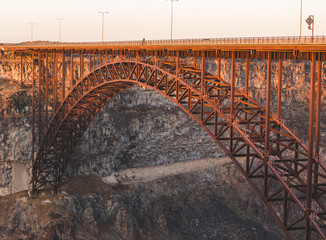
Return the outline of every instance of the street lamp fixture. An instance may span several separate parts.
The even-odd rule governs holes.
[[[171,2],[171,39],[172,41],[173,29],[173,5],[174,1],[180,1],[178,0],[167,0]]]
[[[312,30],[312,42],[313,44],[314,36],[314,15],[310,15],[306,20],[306,22],[308,25],[308,29],[311,30]]]
[[[102,14],[102,42],[104,42],[104,15],[110,13],[108,12],[104,12],[98,11],[98,13]]]
[[[59,42],[61,42],[61,21],[65,19],[63,18],[56,18],[57,21],[59,21]]]
[[[31,26],[31,41],[33,41],[33,25],[36,25],[36,23],[29,23],[27,24]]]

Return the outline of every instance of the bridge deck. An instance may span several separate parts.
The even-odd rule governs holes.
[[[107,49],[118,50],[124,49],[133,50],[159,50],[163,49],[170,50],[206,50],[214,50],[218,49],[223,51],[242,50],[264,50],[283,51],[296,50],[306,52],[315,51],[322,52],[326,52],[326,36],[319,36],[314,38],[308,37],[302,37],[301,40],[297,37],[280,37],[234,38],[202,39],[191,39],[169,40],[154,40],[132,41],[99,42],[66,42],[62,43],[56,42],[39,41],[33,42],[27,42],[16,44],[6,44],[0,45],[2,49],[15,51],[24,50],[55,50],[72,50],[109,50]]]

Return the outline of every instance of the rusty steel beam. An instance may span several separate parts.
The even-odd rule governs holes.
[[[46,58],[45,65],[46,65],[45,78],[45,87],[44,85],[45,91],[45,127],[47,130],[48,124],[49,106],[49,60],[48,62],[49,55],[47,51],[45,57]]]
[[[314,173],[313,177],[314,177],[313,181],[315,186],[319,185],[318,184],[318,178],[319,162],[320,158],[319,154],[320,150],[320,145],[321,117],[321,110],[322,112],[321,105],[321,97],[322,85],[321,87],[322,81],[322,62],[318,60],[317,73],[317,87],[316,106],[316,127],[315,132],[316,130],[315,141],[315,155],[318,159],[314,166]],[[316,186],[314,189],[314,194],[318,194],[318,190]]]
[[[79,65],[80,69],[80,74],[79,76],[81,79],[84,74],[84,53],[85,52],[81,51],[80,56],[80,67]]]
[[[176,75],[178,76],[179,75],[180,67],[180,53],[178,50],[177,55],[175,60],[176,62]],[[156,63],[156,58],[155,61]]]
[[[35,113],[35,63],[34,54],[32,54],[32,90],[32,146],[31,153],[32,166],[34,165],[35,161],[35,155],[34,157],[35,149]],[[33,173],[32,174],[33,176]]]
[[[41,120],[42,122],[41,113],[41,105],[43,104],[42,101],[42,70],[43,72],[42,63],[42,58],[40,52],[38,55],[38,64],[39,68],[38,79],[38,142],[38,146],[41,146],[41,131],[42,127]]]
[[[92,52],[90,52],[88,53],[89,57],[89,72],[93,71],[92,70]]]
[[[218,65],[217,74],[218,78],[221,78],[221,56],[218,56]]]
[[[61,85],[62,91],[62,102],[64,102],[65,98],[65,88],[66,74],[66,70],[65,72],[66,68],[65,53],[64,51],[62,54],[62,68],[61,66],[62,70],[62,87]]]
[[[20,73],[21,77],[20,82],[21,80],[21,87],[23,87],[23,52],[20,57],[20,68],[21,72]]]
[[[205,73],[206,57],[205,52],[202,52],[202,57],[201,55],[202,59],[201,72],[201,93],[204,94],[206,90],[205,87]]]
[[[282,97],[282,84],[283,68],[282,59],[279,59],[278,68],[278,87],[277,104],[277,116],[278,120],[281,120],[281,113]]]
[[[74,84],[74,52],[72,49],[70,57],[70,82],[71,80],[70,86],[71,84],[70,88],[70,92],[73,88]]]
[[[266,100],[266,108],[265,106],[266,112],[265,135],[265,160],[264,185],[264,193],[265,197],[268,197],[268,164],[270,152],[270,128],[271,108],[271,79],[272,65],[271,67],[272,59],[272,53],[269,53],[269,55],[267,61],[267,79]]]
[[[155,66],[159,65],[158,64],[158,51],[155,51],[154,60],[155,58],[154,62],[155,60]]]
[[[310,92],[310,96],[309,117],[309,125],[308,148],[308,152],[307,173],[307,177],[306,183],[307,185],[306,190],[306,194],[305,217],[305,240],[311,240],[311,235],[312,229],[310,218],[311,211],[312,195],[312,172],[313,164],[314,158],[313,160],[314,146],[314,126],[315,104],[315,96],[316,62],[316,57],[315,53],[312,53],[311,66]]]
[[[93,63],[92,67],[95,68],[96,68],[96,50],[94,50],[92,51],[93,57]]]
[[[320,61],[318,61],[317,72],[317,89],[316,108],[316,127],[315,146],[315,153],[318,157],[319,156],[320,140],[320,135],[321,113],[321,97],[322,85],[321,87],[322,81],[322,71],[323,73],[322,66],[322,62]]]
[[[249,76],[250,68],[250,64],[249,53],[248,56],[246,58],[246,65],[245,80],[245,91],[248,96],[249,93],[249,80],[250,82]]]
[[[53,92],[54,90],[53,97],[53,111],[56,112],[57,104],[58,87],[58,57],[56,53],[54,53],[54,64],[53,68],[54,74],[54,81],[53,85],[54,89]]]
[[[230,114],[231,118],[233,118],[234,112],[234,104],[235,88],[235,52],[233,52],[231,62],[231,80],[230,82],[231,86],[231,90],[230,107]]]

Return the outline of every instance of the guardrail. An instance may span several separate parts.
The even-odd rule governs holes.
[[[326,36],[304,37],[299,37],[295,36],[289,37],[285,36],[283,37],[257,37],[229,38],[217,38],[195,39],[186,39],[164,40],[147,40],[143,39],[142,41],[118,41],[99,43],[101,42],[88,43],[86,44],[93,45],[110,45],[114,46],[115,45],[119,46],[124,45],[232,45],[253,44],[257,45],[262,44],[262,45],[269,44],[326,44]]]
[[[228,38],[214,38],[192,39],[159,40],[150,40],[122,41],[98,42],[55,42],[43,41],[25,42],[17,44],[4,44],[0,49],[23,47],[29,47],[33,48],[40,47],[77,47],[75,46],[84,47],[94,47],[135,46],[145,45],[150,46],[163,46],[170,45],[174,46],[183,45],[202,45],[206,46],[213,45],[326,45],[326,36],[305,37],[291,36],[282,36],[280,37],[250,37]]]

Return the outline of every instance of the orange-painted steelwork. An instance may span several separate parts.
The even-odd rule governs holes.
[[[6,50],[10,50],[21,56],[22,65],[25,58],[32,58],[32,66],[33,110],[33,192],[45,187],[57,188],[61,181],[70,156],[88,125],[105,104],[118,94],[130,87],[140,85],[156,91],[175,103],[205,129],[208,133],[233,161],[274,216],[276,221],[289,239],[326,239],[326,167],[319,157],[320,102],[321,88],[321,62],[326,60],[326,38],[315,39],[313,44],[298,44],[296,38],[288,39],[288,44],[279,42],[287,39],[257,39],[253,42],[247,39],[230,40],[226,43],[214,44],[214,40],[192,40],[183,40],[167,41],[167,45],[158,41],[112,43],[54,44],[27,44],[2,46]],[[284,124],[281,117],[282,59],[302,59],[311,61],[311,93],[308,148]],[[266,106],[262,107],[249,97],[249,58],[266,59],[267,72]],[[231,82],[221,79],[220,66],[215,77],[205,72],[205,61],[207,57],[218,58],[218,64],[221,58],[231,58]],[[277,100],[277,115],[271,114],[271,92],[272,60],[278,60],[279,66]],[[246,59],[245,90],[236,89],[235,82],[236,61],[239,57]],[[194,57],[194,65],[187,65],[182,63],[180,57]],[[317,67],[317,98],[315,95],[316,69]],[[197,67],[197,58],[201,58],[201,68]],[[313,131],[315,123],[318,132]],[[74,73],[79,69],[79,77]],[[315,104],[317,112],[315,121]],[[66,75],[69,68],[70,74]]]

